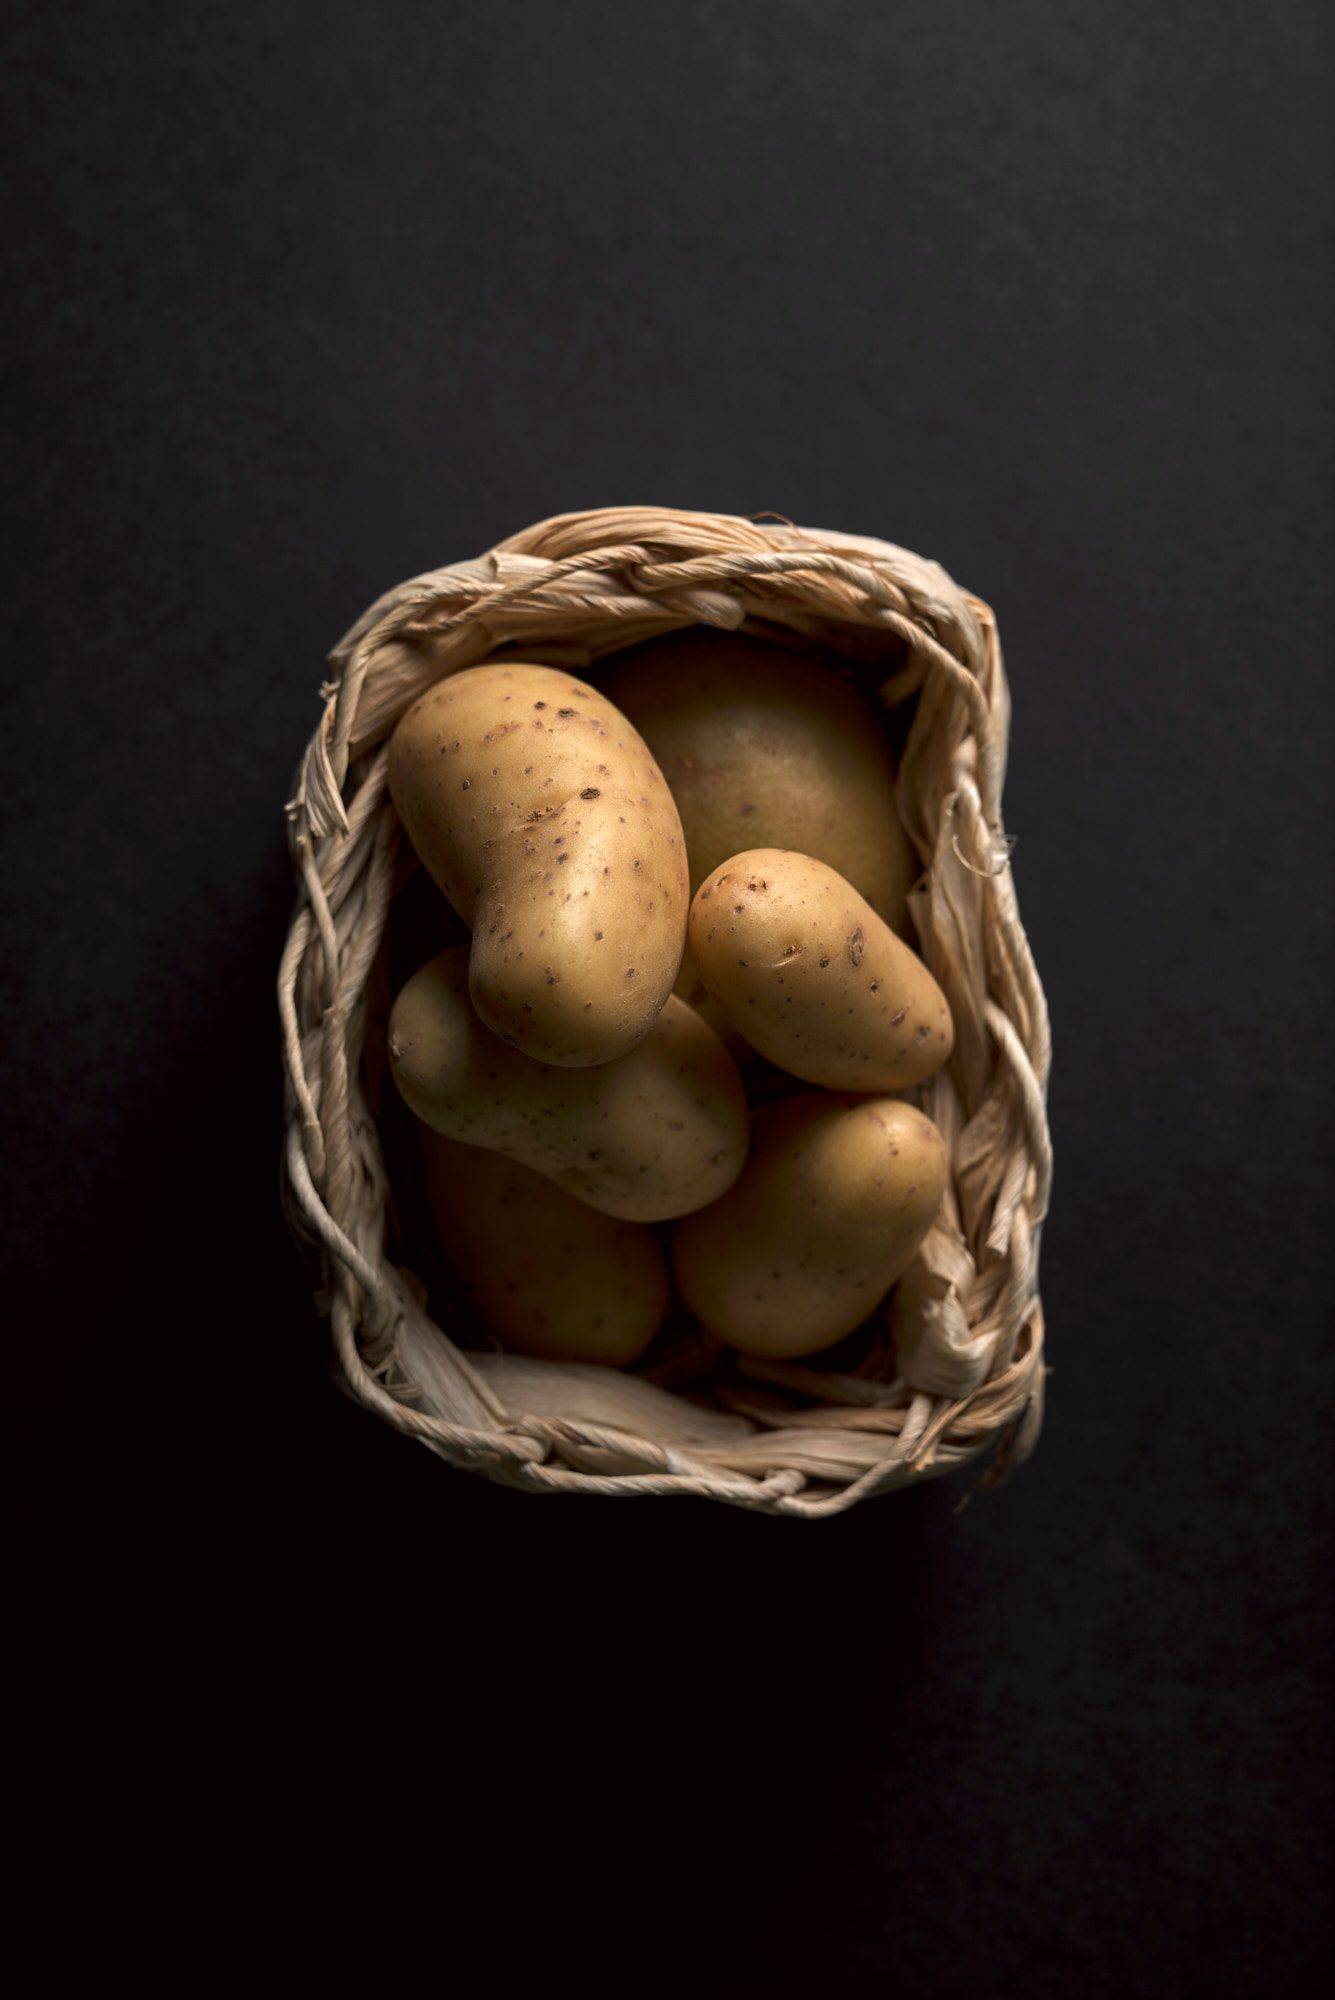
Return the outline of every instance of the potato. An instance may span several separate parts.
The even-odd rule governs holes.
[[[720,1201],[679,1223],[673,1233],[672,1260],[678,1289],[688,1307],[709,1332],[746,1354],[776,1359],[812,1354],[843,1338],[871,1314],[927,1234],[945,1187],[946,1155],[940,1132],[921,1112],[897,1099],[808,1092],[755,1111],[750,1155],[741,1176]]]
[[[493,1152],[452,1141],[418,1124],[419,1179],[434,1236],[462,1300],[485,1330],[511,1352],[533,1357],[623,1366],[637,1359],[652,1339],[668,1307],[669,1285],[665,1258],[655,1233],[644,1224],[618,1220],[594,1209],[524,1165]]]
[[[920,869],[897,815],[892,754],[876,717],[855,689],[819,663],[780,646],[694,626],[615,655],[599,677],[599,686],[643,735],[672,789],[685,831],[692,894],[715,868],[742,849],[773,845],[813,855],[842,874],[891,927],[913,936],[905,896]]]
[[[737,855],[709,876],[692,903],[688,931],[692,959],[708,992],[756,1049],[790,1074],[835,1090],[892,1091],[920,1082],[950,1057],[955,1033],[948,1003],[928,969],[839,874],[809,855],[759,848]]]
[[[391,1066],[399,1091],[417,1116],[444,1135],[515,1158],[597,1209],[627,1220],[656,1221],[678,1216],[718,1198],[737,1177],[747,1150],[748,1116],[738,1071],[717,1037],[685,1003],[672,996],[644,1040],[630,1053],[599,1067],[580,1070],[540,1064],[484,1027],[468,1000],[468,947],[439,954],[408,981],[391,1010],[388,1039]]]
[[[528,1055],[547,1064],[581,1066],[611,1062],[645,1039],[672,989],[682,954],[689,893],[684,841],[676,807],[654,759],[631,725],[595,690],[564,672],[520,662],[472,668],[436,683],[401,720],[389,748],[389,785],[396,809],[424,864],[474,934],[469,979],[472,1002],[488,1027]]]

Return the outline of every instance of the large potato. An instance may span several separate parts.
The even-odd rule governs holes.
[[[436,1241],[461,1297],[483,1327],[511,1352],[539,1358],[625,1365],[639,1357],[657,1330],[668,1305],[669,1283],[663,1250],[651,1228],[602,1214],[522,1164],[486,1150],[452,1141],[419,1124],[417,1128],[421,1189]]]
[[[926,966],[885,924],[850,884],[823,863],[804,854],[757,848],[737,855],[711,874],[694,897],[687,929],[692,959],[708,992],[756,1049],[790,1074],[835,1090],[896,1091],[922,1081],[949,1057],[955,1033],[947,1000]]]
[[[745,848],[776,846],[813,855],[843,875],[890,926],[911,936],[906,893],[920,871],[896,811],[893,759],[879,722],[859,694],[835,674],[805,656],[752,638],[693,627],[617,654],[598,677],[601,688],[643,735],[673,792],[685,831],[692,893],[718,865]]]
[[[751,1151],[742,1175],[720,1201],[679,1223],[673,1234],[672,1257],[677,1285],[688,1308],[719,1339],[753,1357],[792,1358],[820,1351],[852,1332],[873,1310],[906,1265],[932,1223],[945,1188],[945,1146],[935,1126],[918,1110],[896,1099],[808,1093],[767,1105],[754,1113]]]
[[[478,1014],[494,1032],[543,1063],[576,1066],[606,1063],[626,1053],[647,1035],[672,988],[682,956],[689,891],[682,825],[662,774],[633,726],[595,690],[564,672],[524,663],[472,668],[435,684],[402,719],[390,744],[389,785],[396,809],[424,864],[473,932],[469,990]]]
[[[748,1116],[738,1071],[717,1037],[685,1003],[672,996],[645,1038],[631,1053],[587,1071],[541,1064],[501,1040],[482,1024],[469,1001],[467,946],[440,954],[411,978],[393,1004],[388,1039],[391,1068],[405,1102],[424,1122],[447,1136],[515,1158],[599,1210],[628,1220],[655,1221],[682,1215],[719,1197],[735,1179],[747,1151]]]

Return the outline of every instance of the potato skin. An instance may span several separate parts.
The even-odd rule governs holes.
[[[672,1259],[677,1285],[688,1308],[711,1333],[747,1355],[777,1359],[813,1354],[843,1338],[869,1316],[902,1271],[931,1225],[944,1192],[947,1164],[942,1136],[924,1114],[900,1100],[820,1092],[781,1100],[754,1112],[751,1152],[741,1176],[722,1199],[678,1224],[673,1233]]]
[[[446,1139],[418,1122],[416,1126],[420,1184],[434,1236],[461,1298],[487,1332],[509,1351],[533,1357],[625,1366],[639,1357],[658,1329],[670,1301],[666,1260],[655,1233],[645,1225],[618,1220],[596,1210],[522,1164],[487,1150]]]
[[[738,1071],[717,1037],[684,1002],[672,996],[643,1041],[625,1056],[587,1071],[540,1064],[494,1035],[480,1021],[469,1001],[467,946],[441,954],[409,979],[391,1009],[388,1039],[390,1063],[399,1091],[418,1117],[444,1135],[515,1158],[604,1213],[644,1223],[679,1216],[718,1198],[740,1172],[748,1141],[748,1116]]]
[[[470,985],[473,1003],[486,1026],[535,1059],[554,1065],[587,1066],[615,1060],[646,1037],[673,986],[682,954],[689,892],[684,840],[676,805],[649,750],[628,721],[597,691],[567,673],[522,662],[472,668],[436,683],[402,719],[391,741],[388,778],[395,808],[425,866],[473,932]]]
[[[707,990],[752,1045],[777,1066],[802,1079],[835,1090],[898,1091],[921,1081],[946,1062],[954,1046],[954,1026],[946,998],[927,968],[841,876],[810,855],[756,848],[733,857],[702,884],[691,907],[688,930],[691,957]]]
[[[692,894],[715,868],[742,849],[765,845],[812,854],[844,876],[894,930],[913,936],[905,898],[920,869],[897,813],[893,756],[878,720],[857,691],[820,664],[785,648],[744,636],[693,627],[616,654],[599,675],[599,686],[643,735],[673,792],[685,832]]]

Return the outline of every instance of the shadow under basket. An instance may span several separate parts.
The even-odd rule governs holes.
[[[994,1482],[1031,1452],[1042,1422],[1043,1324],[1036,1270],[1053,1166],[1045,1109],[1050,1047],[1046,1002],[1019,919],[1001,807],[1010,707],[994,615],[935,564],[881,541],[761,520],[636,507],[560,516],[531,527],[480,558],[411,578],[373,604],[333,652],[324,709],[286,810],[299,894],[278,978],[286,1079],[285,1197],[294,1229],[320,1262],[340,1373],[354,1397],[451,1464],[536,1493],[689,1494],[772,1513],[815,1518],[872,1495],[983,1460],[982,1484]],[[957,1032],[951,1063],[912,1095],[944,1134],[952,1171],[936,1224],[863,1341],[797,1366],[742,1363],[684,1329],[659,1339],[636,1374],[496,1356],[451,1303],[423,1285],[393,1132],[397,1108],[383,1053],[397,907],[413,863],[386,790],[387,740],[406,709],[437,679],[500,655],[566,667],[596,681],[602,656],[691,623],[749,632],[804,649],[859,686],[883,715],[898,755],[898,811],[923,870],[909,900],[921,954],[950,1001]]]

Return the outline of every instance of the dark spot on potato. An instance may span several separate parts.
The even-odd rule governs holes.
[[[627,979],[633,979],[636,975],[636,968],[632,966],[627,968],[626,975]]]
[[[823,970],[829,966],[830,961],[828,957],[822,957],[819,961],[819,965]]]
[[[595,941],[601,941],[604,935],[603,931],[597,930],[594,934]]]
[[[547,704],[543,700],[538,700],[534,702],[533,706],[535,710],[545,710]]]
[[[585,788],[581,791],[579,796],[585,800],[591,800],[596,799],[601,796],[599,788],[590,786]]]
[[[566,718],[572,717],[575,713],[574,708],[565,707],[557,711],[559,717]]]
[[[907,1012],[907,1008],[900,1008],[891,1018],[891,1025],[896,1027],[902,1024],[906,1017]]]
[[[847,947],[850,961],[855,969],[861,964],[865,949],[865,933],[860,925],[849,937]]]
[[[471,781],[467,779],[462,781],[461,788],[462,792],[467,792],[471,787]]]

